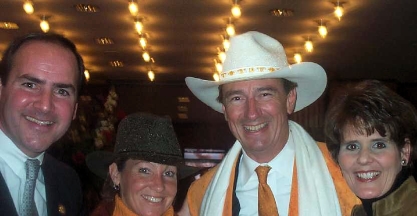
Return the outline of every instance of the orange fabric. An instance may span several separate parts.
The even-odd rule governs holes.
[[[352,208],[356,204],[361,204],[360,200],[352,193],[344,179],[338,166],[333,160],[327,148],[325,143],[319,142],[317,144],[323,155],[328,168],[333,180],[339,200],[342,216],[350,216]],[[192,183],[188,191],[187,198],[188,207],[192,216],[199,216],[200,207],[206,190],[218,167],[216,166],[206,173],[198,180]],[[290,197],[289,216],[298,216],[298,184],[296,170],[296,166],[294,166],[291,193]],[[230,216],[232,212],[232,194],[235,173],[234,168],[230,175],[231,175],[229,186],[227,192],[226,199],[223,211],[223,216]],[[236,159],[233,167],[236,167]]]
[[[255,170],[256,174],[257,173],[259,185],[258,188],[258,214],[261,216],[278,216],[278,210],[277,208],[275,199],[271,189],[267,183],[267,177],[268,173],[271,169],[271,167],[267,166],[258,166]]]
[[[141,216],[139,215],[138,215],[133,212],[126,206],[118,195],[116,195],[115,198],[115,208],[113,212],[113,216]],[[161,216],[174,216],[174,210],[172,206]]]
[[[292,184],[291,188],[290,203],[288,213],[289,211],[289,216],[298,216],[298,178],[297,173],[296,162],[294,159],[293,171]]]

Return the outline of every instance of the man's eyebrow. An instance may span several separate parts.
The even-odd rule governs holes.
[[[277,88],[270,86],[263,86],[265,87],[260,87],[255,90],[259,92],[262,91],[270,91],[277,92],[278,90]]]
[[[27,74],[25,74],[20,77],[22,79],[26,79],[32,82],[39,84],[46,84],[46,81],[29,75]],[[58,88],[62,88],[69,89],[74,92],[75,92],[76,89],[74,85],[73,84],[59,83],[53,83],[53,86]]]
[[[244,91],[240,90],[229,90],[231,91],[226,91],[224,94],[225,98],[227,98],[231,96],[232,95],[240,94]]]

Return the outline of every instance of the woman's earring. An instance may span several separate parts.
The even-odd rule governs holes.
[[[406,166],[407,164],[407,162],[404,158],[403,160],[402,158],[401,163],[402,166]]]
[[[114,184],[113,186],[114,190],[119,191],[120,188],[119,185]]]

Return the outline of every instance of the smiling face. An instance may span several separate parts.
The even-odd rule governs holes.
[[[125,205],[132,211],[139,215],[148,216],[161,216],[172,204],[176,195],[177,189],[177,167],[139,160],[134,160],[130,159],[126,161],[124,169],[120,172],[117,168],[117,166],[114,162],[109,168],[110,175],[113,181],[116,185],[120,185],[120,196]]]
[[[223,110],[230,129],[234,135],[242,145],[246,153],[254,160],[260,163],[269,162],[281,151],[288,139],[289,130],[288,121],[288,115],[292,113],[294,109],[296,97],[296,90],[294,89],[287,95],[280,79],[262,79],[258,80],[240,81],[222,85],[223,95]]]
[[[25,43],[16,53],[6,85],[0,85],[0,127],[2,130],[22,152],[31,157],[35,157],[47,149],[53,143],[63,136],[69,127],[72,120],[75,116],[77,104],[76,102],[77,96],[76,90],[78,74],[77,63],[74,55],[68,50],[58,45],[52,43],[37,41]]]
[[[401,162],[402,159],[408,160],[410,152],[410,145],[407,141],[403,149],[399,150],[394,142],[389,137],[388,133],[386,137],[382,137],[377,131],[367,137],[366,132],[358,135],[357,131],[352,129],[352,127],[347,126],[343,131],[343,137],[339,152],[338,161],[344,177],[352,191],[360,198],[365,199],[377,198],[387,193],[392,186],[398,174],[402,169]]]

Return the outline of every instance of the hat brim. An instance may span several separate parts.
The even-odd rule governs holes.
[[[164,164],[176,166],[178,169],[178,178],[181,179],[188,177],[198,172],[203,169],[199,167],[194,167],[185,165],[183,159],[181,158],[158,154],[149,154],[149,152],[136,152],[120,154],[116,154],[112,152],[106,151],[97,151],[91,153],[87,155],[86,159],[86,163],[89,169],[96,175],[103,179],[107,178],[109,167],[115,160],[119,156],[125,155],[129,157],[129,158]]]
[[[315,101],[321,96],[325,89],[327,84],[327,77],[323,68],[318,64],[310,62],[301,62],[303,63],[296,64],[268,73],[262,75],[242,78],[230,79],[222,81],[212,81],[191,77],[187,77],[185,80],[187,85],[193,94],[200,100],[218,112],[223,113],[221,103],[216,100],[219,95],[218,86],[229,83],[238,81],[273,78],[282,78],[297,83],[297,99],[294,112],[301,110]]]

